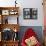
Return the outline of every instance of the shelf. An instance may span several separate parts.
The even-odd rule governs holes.
[[[20,7],[0,7],[0,10],[12,9],[18,9]]]
[[[19,41],[7,41],[3,42],[5,41],[2,42],[1,40],[0,45],[1,46],[18,46]]]
[[[19,39],[17,39],[18,38],[18,31],[19,31],[20,27],[19,27],[19,21],[18,21],[18,17],[19,17],[18,10],[19,10],[19,7],[0,7],[0,22],[1,24],[0,24],[0,32],[2,33],[0,35],[1,38],[0,38],[0,46],[18,46]],[[7,38],[6,39],[2,39],[6,37],[5,35],[7,35]],[[4,33],[6,33],[4,36]],[[6,32],[5,31],[6,31]],[[13,31],[13,32],[12,31]],[[11,32],[12,32],[12,33]],[[10,38],[11,38],[11,39]],[[9,40],[8,39],[9,39]],[[15,39],[15,40],[14,40]],[[7,41],[8,40],[8,41]]]
[[[0,13],[2,16],[4,15],[8,16],[6,15],[18,15],[18,11],[19,7],[0,7]]]
[[[9,40],[11,41],[4,41],[2,42],[9,43],[14,43],[12,42],[16,43],[14,42],[19,42],[19,40],[14,40],[16,41]]]
[[[2,42],[3,46],[18,46],[18,42],[17,41],[13,42],[14,41],[10,42]]]
[[[18,15],[18,9],[19,9],[19,7],[0,7],[0,15],[1,17],[0,20],[1,20],[1,24],[6,24],[7,23],[7,24],[12,24],[12,23],[14,24],[18,24],[18,17],[19,15]],[[13,20],[11,18],[9,19],[9,16],[12,17],[12,16],[16,17],[16,19],[15,18]],[[11,23],[9,23],[11,21]],[[13,23],[14,20],[14,23]],[[17,17],[16,16],[17,16]],[[9,21],[10,20],[10,21]],[[12,21],[11,20],[12,20]]]
[[[12,29],[14,31],[16,29],[18,33],[19,29],[19,25],[17,24],[0,24],[1,30],[1,31],[6,28]]]

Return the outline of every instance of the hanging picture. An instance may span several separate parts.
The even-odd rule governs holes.
[[[37,13],[37,8],[24,8],[23,11],[23,15],[24,19],[37,19],[38,11]]]
[[[2,10],[2,15],[9,15],[9,10]]]

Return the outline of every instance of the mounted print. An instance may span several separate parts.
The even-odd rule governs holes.
[[[2,10],[2,15],[9,15],[9,10]]]
[[[23,11],[23,15],[24,19],[37,19],[38,13],[38,9],[36,8],[24,8]]]

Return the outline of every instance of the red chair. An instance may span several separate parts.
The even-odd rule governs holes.
[[[25,39],[29,39],[28,38],[33,36],[36,37],[37,40],[37,35],[36,34],[33,30],[32,28],[28,28],[24,35],[24,37],[22,39],[21,45],[23,46],[27,46],[25,42]],[[34,46],[41,46],[41,45],[38,41],[37,44]]]

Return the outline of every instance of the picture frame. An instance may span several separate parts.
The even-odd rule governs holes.
[[[37,8],[23,8],[23,18],[26,19],[37,19],[38,12],[36,11],[38,11]]]
[[[2,15],[9,15],[9,10],[2,10]]]

